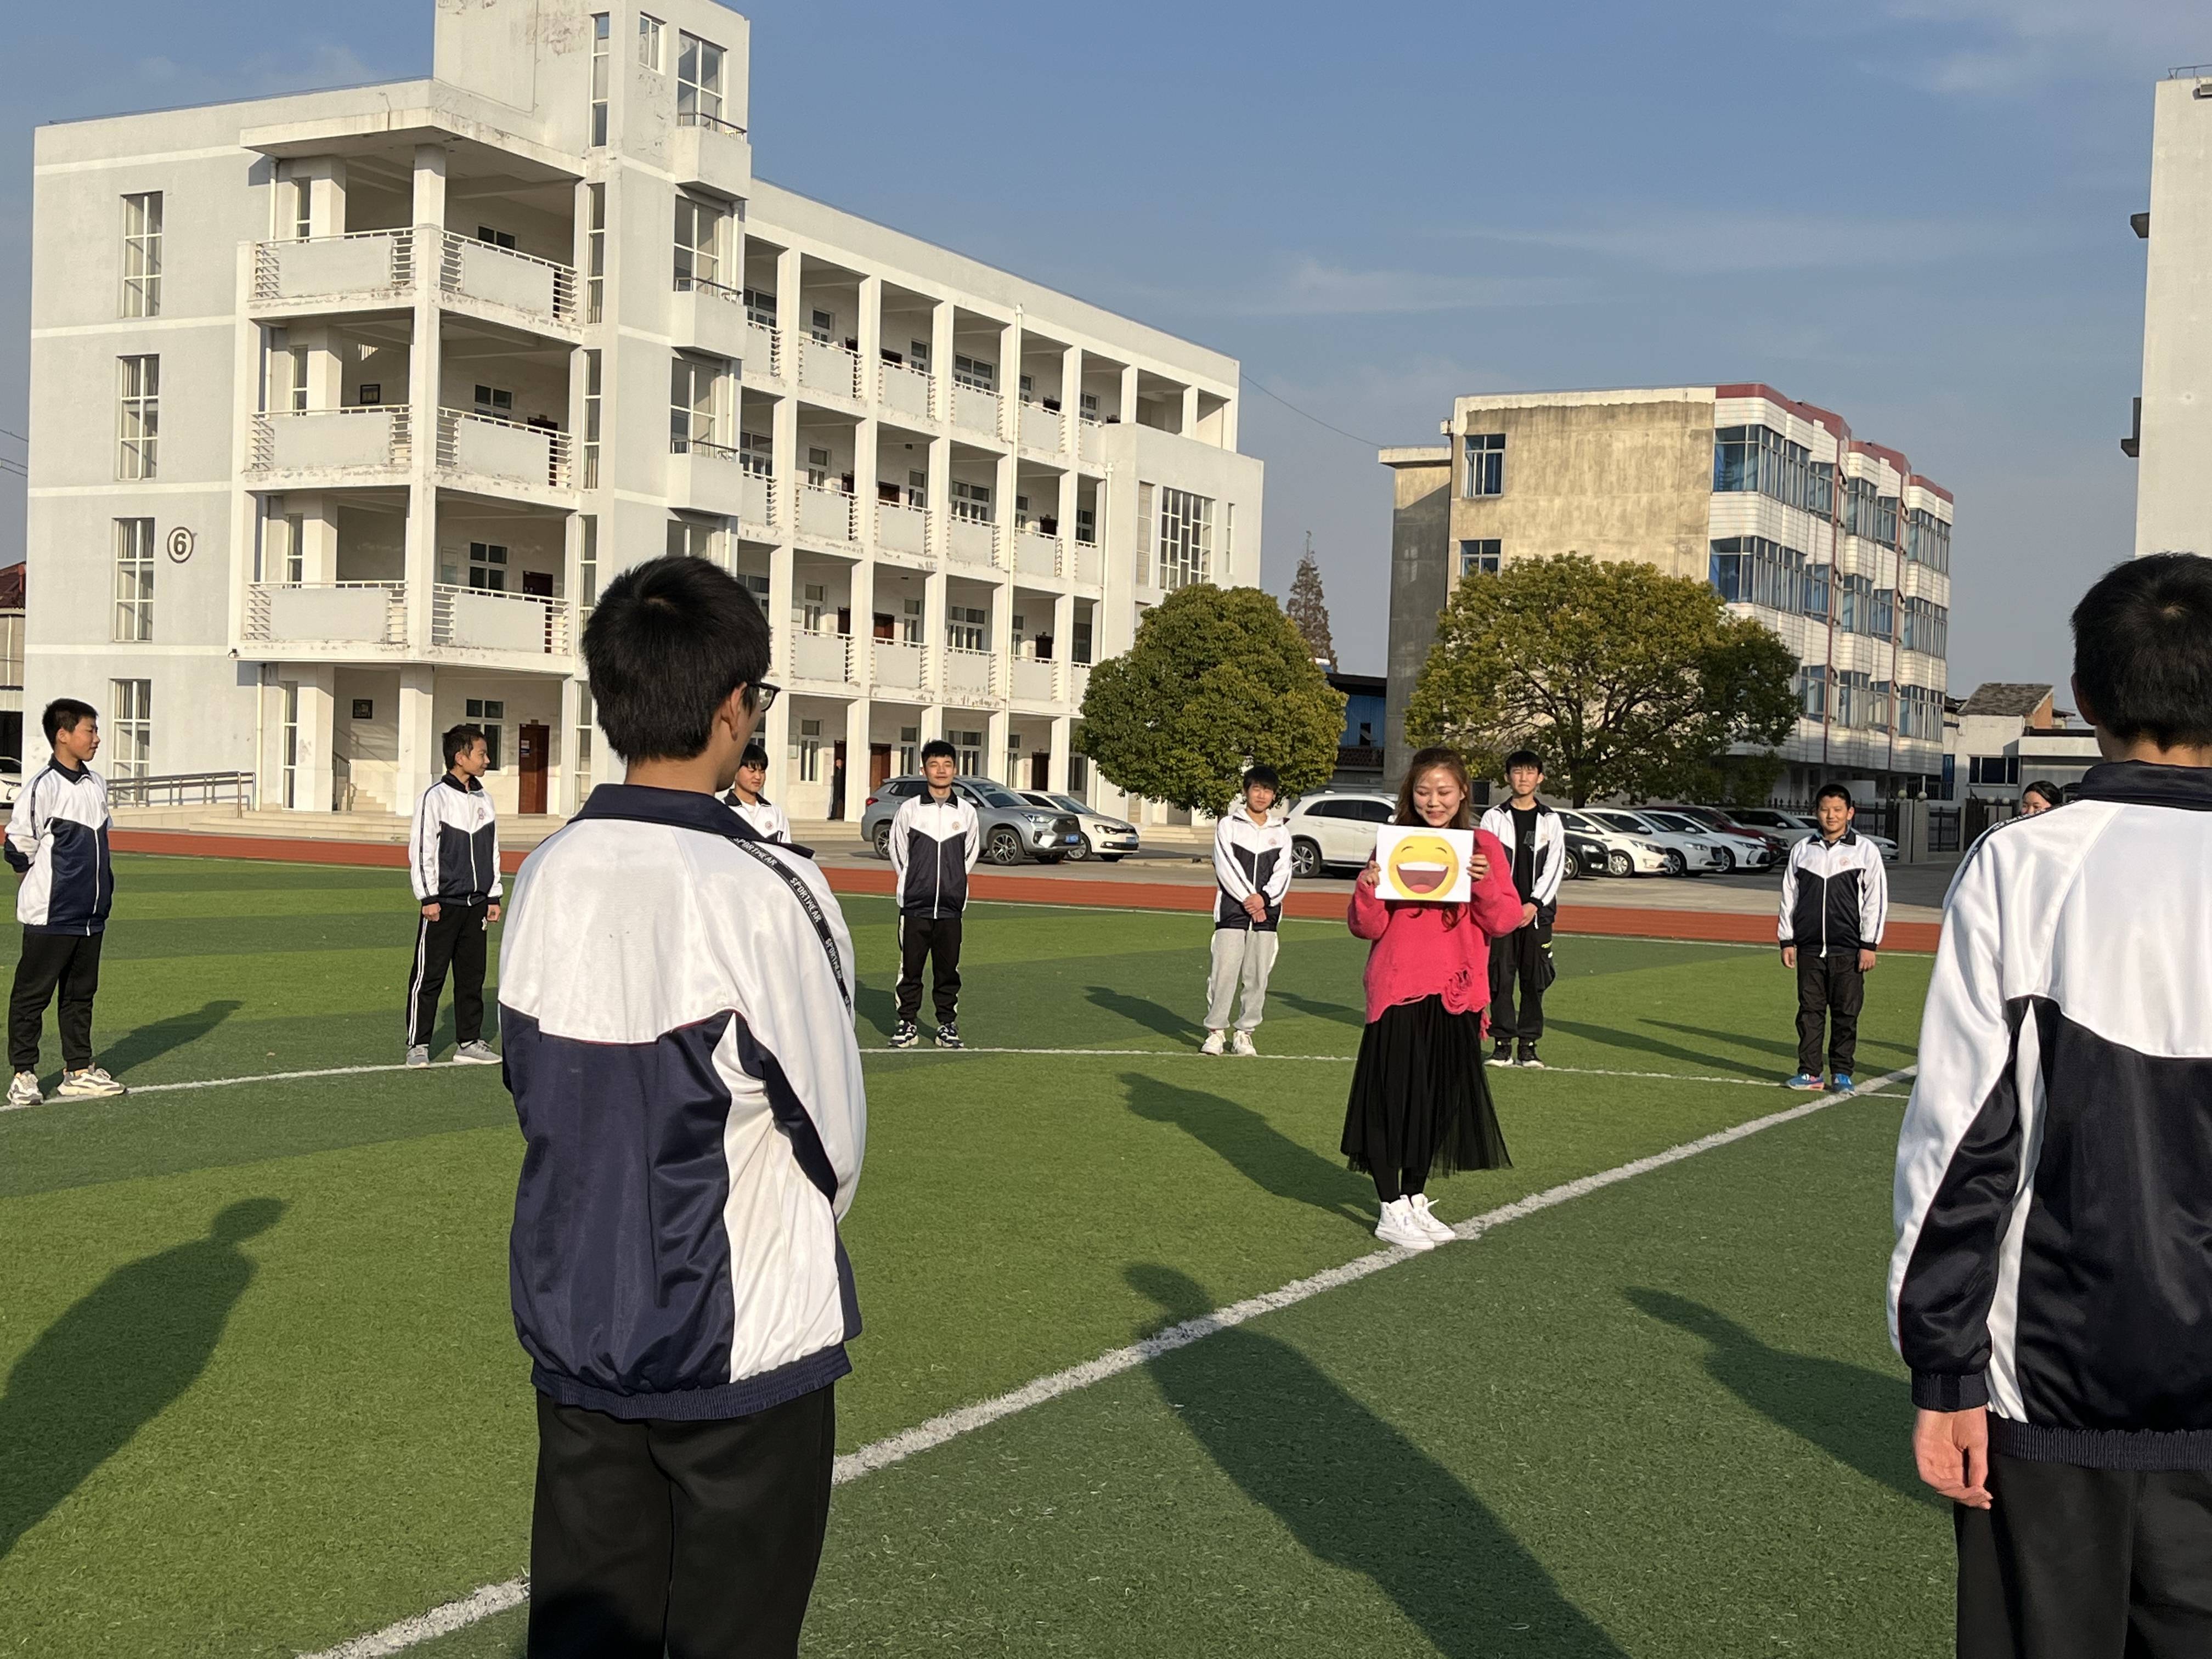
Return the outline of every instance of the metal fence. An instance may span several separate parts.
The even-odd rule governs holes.
[[[173,806],[228,805],[252,811],[256,802],[254,775],[250,772],[236,771],[114,778],[108,780],[109,800],[114,806]]]

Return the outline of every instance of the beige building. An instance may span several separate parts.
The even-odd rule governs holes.
[[[1759,384],[1475,396],[1456,399],[1440,445],[1382,450],[1395,482],[1389,675],[1392,769],[1404,763],[1403,711],[1435,638],[1436,618],[1459,582],[1493,573],[1516,559],[1577,553],[1600,560],[1638,559],[1672,574],[1713,582],[1734,611],[1765,622],[1798,653],[1801,718],[1781,749],[1789,767],[1779,792],[1802,800],[1831,776],[1862,781],[1869,793],[1923,793],[1941,785],[1952,498],[1894,451],[1856,439],[1841,417]]]
[[[2136,553],[2181,550],[2212,555],[2212,64],[2172,70],[2155,88],[2149,209],[2132,218],[2136,231],[2148,240],[2141,390],[2134,434],[2121,447],[2138,459]]]

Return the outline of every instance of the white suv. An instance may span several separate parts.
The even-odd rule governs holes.
[[[1290,810],[1285,821],[1291,837],[1293,872],[1297,878],[1316,878],[1331,868],[1361,870],[1374,854],[1377,828],[1390,822],[1396,811],[1396,797],[1380,793],[1332,793],[1304,796]]]
[[[1641,831],[1626,831],[1600,821],[1589,809],[1555,808],[1564,829],[1599,843],[1605,848],[1607,873],[1619,877],[1648,874],[1671,873],[1670,859],[1680,861],[1682,858]]]

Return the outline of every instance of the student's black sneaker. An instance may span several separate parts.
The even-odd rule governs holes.
[[[1544,1064],[1539,1057],[1535,1045],[1532,1043],[1523,1043],[1520,1045],[1516,1064],[1520,1066],[1528,1068],[1544,1069]]]
[[[964,1047],[956,1024],[949,1023],[941,1025],[935,1034],[935,1044],[941,1048],[957,1049]]]
[[[896,1048],[908,1048],[916,1045],[920,1036],[918,1026],[914,1021],[902,1020],[896,1024],[889,1041],[890,1047]]]
[[[1502,1039],[1495,1042],[1488,1064],[1493,1066],[1510,1067],[1514,1063],[1512,1044],[1510,1040]]]

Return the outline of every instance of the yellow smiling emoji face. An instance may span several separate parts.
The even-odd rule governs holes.
[[[1450,842],[1440,836],[1411,835],[1400,839],[1393,848],[1388,863],[1388,875],[1393,886],[1414,899],[1449,890],[1457,881],[1461,866],[1458,854]]]

